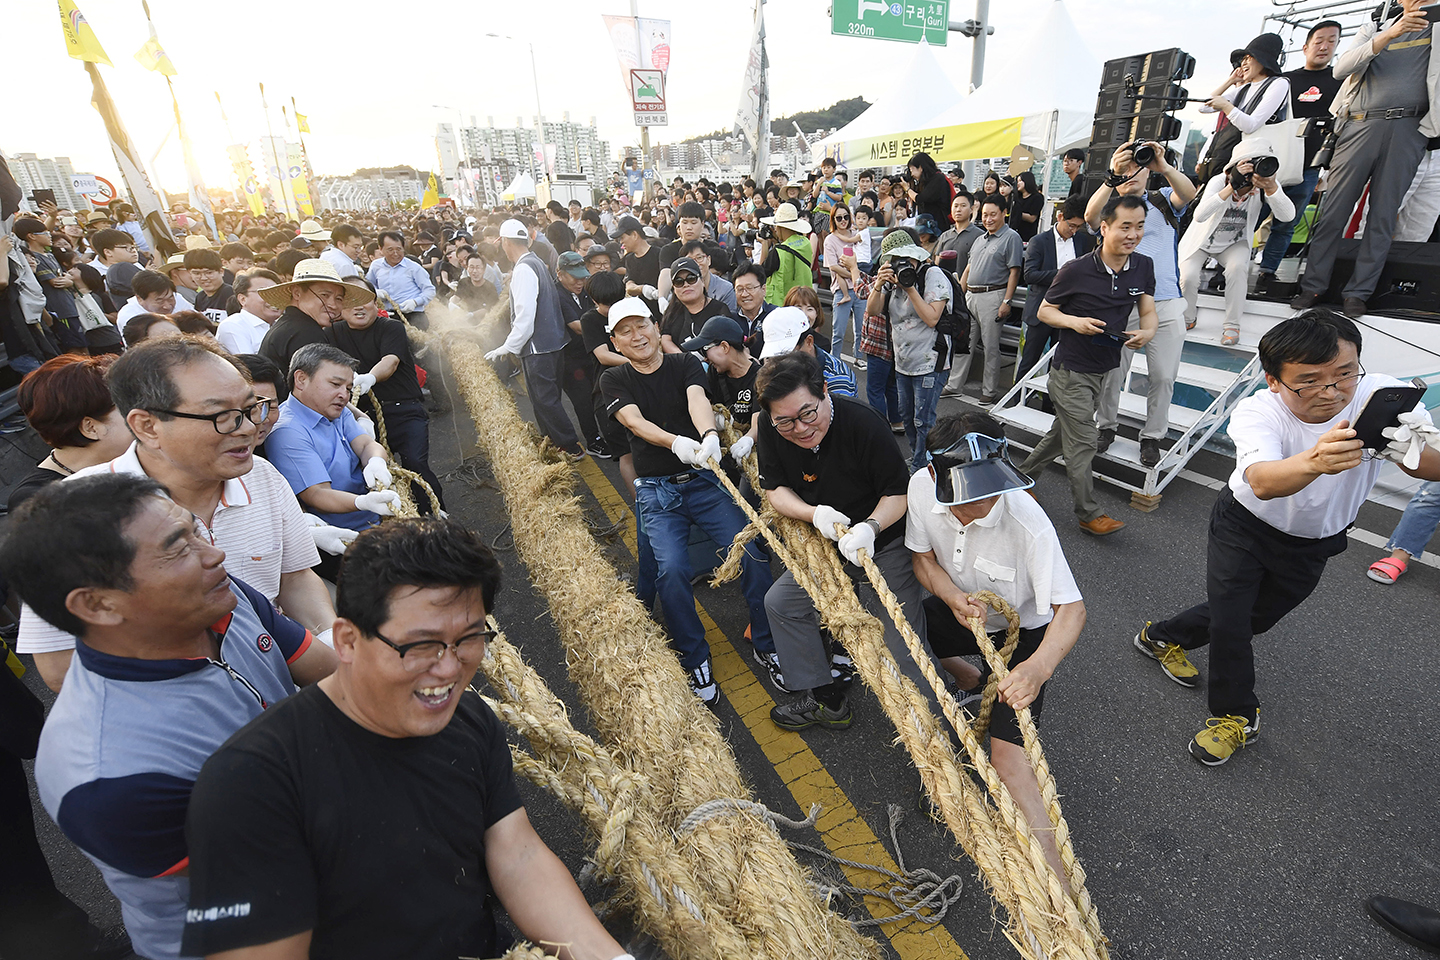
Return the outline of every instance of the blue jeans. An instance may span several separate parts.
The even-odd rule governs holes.
[[[1389,550],[1402,549],[1414,559],[1419,558],[1440,524],[1440,482],[1431,481],[1423,484],[1411,499],[1385,548]]]
[[[24,375],[34,371],[42,365],[42,361],[35,357],[29,354],[19,354],[8,359],[11,367],[17,374]]]
[[[947,381],[946,374],[933,372],[922,376],[897,375],[899,399],[902,418],[905,424],[905,434],[913,452],[911,472],[921,469],[926,464],[925,445],[929,430],[934,425],[939,394]]]
[[[893,361],[866,354],[867,368],[865,372],[867,401],[873,408],[887,417],[887,421],[892,424],[900,422],[901,418],[898,395],[897,382]]]
[[[830,353],[838,357],[842,353],[845,337],[853,318],[857,337],[859,332],[859,325],[863,318],[866,301],[858,297],[852,287],[849,291],[850,300],[844,303],[834,302],[832,306],[832,330],[830,348]]]
[[[682,667],[689,672],[710,658],[710,650],[696,610],[691,578],[693,574],[688,547],[691,524],[697,525],[719,544],[729,544],[747,523],[746,517],[708,471],[697,471],[694,479],[680,485],[654,476],[636,480],[636,504],[658,568],[657,596]],[[756,649],[763,653],[774,652],[774,643],[763,600],[771,584],[768,564],[748,552],[742,563],[741,588],[750,610],[751,638]]]
[[[638,504],[638,489],[640,481],[636,480],[637,495],[635,517],[636,522],[637,566],[636,591],[638,597],[653,616],[656,598],[658,573],[656,561]]]
[[[1320,172],[1318,168],[1306,169],[1302,182],[1284,189],[1285,194],[1295,206],[1295,217],[1287,222],[1272,222],[1269,236],[1263,251],[1260,269],[1264,272],[1274,273],[1285,255],[1296,227],[1303,216],[1307,205],[1315,190]],[[1269,209],[1267,204],[1262,201],[1261,221]]]

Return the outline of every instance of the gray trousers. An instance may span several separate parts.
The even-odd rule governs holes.
[[[968,379],[973,357],[983,348],[984,358],[982,392],[985,397],[998,397],[1002,392],[999,376],[1002,357],[1000,351],[1002,325],[998,320],[998,312],[1006,294],[1003,289],[982,293],[965,293],[966,305],[972,318],[969,342],[971,353],[954,357],[946,391],[953,393],[961,393]]]
[[[1021,466],[1021,472],[1031,475],[1063,454],[1074,501],[1075,514],[1081,522],[1089,522],[1104,514],[1095,498],[1092,465],[1098,441],[1098,429],[1095,420],[1107,374],[1074,372],[1052,363],[1049,376],[1049,395],[1056,411],[1053,426]]]
[[[786,685],[792,690],[809,690],[832,683],[830,656],[820,632],[818,616],[811,600],[788,570],[771,587],[765,596],[765,605]],[[926,638],[926,622],[922,605],[924,592],[913,571],[911,554],[900,537],[880,550],[874,558],[890,588],[901,602],[907,620],[923,642]],[[860,569],[846,562],[846,570],[856,582],[857,595],[865,609],[877,616],[885,627],[885,642],[895,657],[903,673],[928,692],[922,673],[911,658],[903,640]]]
[[[1420,117],[1390,119],[1374,119],[1342,122],[1323,198],[1319,221],[1312,232],[1307,262],[1300,288],[1307,293],[1322,294],[1328,289],[1337,252],[1349,219],[1368,182],[1370,186],[1368,218],[1353,272],[1341,295],[1366,300],[1375,292],[1394,234],[1401,202],[1415,177],[1428,139],[1418,131]]]
[[[1186,333],[1185,324],[1186,301],[1183,297],[1156,301],[1155,306],[1159,323],[1155,337],[1142,349],[1147,358],[1148,382],[1146,423],[1140,434],[1141,438],[1163,439],[1168,435],[1169,413]],[[1115,428],[1118,424],[1119,398],[1124,379],[1129,370],[1135,351],[1121,349],[1121,366],[1106,374],[1097,418],[1099,428]],[[1130,331],[1139,329],[1138,309],[1133,310],[1126,328]]]
[[[537,428],[556,446],[572,452],[579,442],[574,426],[563,405],[561,387],[564,363],[564,349],[546,353],[522,355],[521,362]]]

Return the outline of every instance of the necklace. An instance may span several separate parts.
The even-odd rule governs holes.
[[[58,457],[54,451],[52,451],[49,458],[66,476],[70,476],[74,474],[73,470],[69,468],[62,462],[58,458]]]

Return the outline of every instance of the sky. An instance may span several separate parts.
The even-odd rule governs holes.
[[[595,120],[613,150],[639,141],[622,76],[600,14],[629,14],[625,0],[550,0],[535,6],[486,0],[423,7],[409,14],[405,5],[365,0],[297,6],[289,0],[248,0],[239,7],[210,0],[149,0],[159,38],[179,72],[172,82],[206,183],[225,189],[235,186],[224,146],[245,140],[259,163],[257,139],[268,132],[258,84],[264,83],[274,135],[286,133],[281,111],[293,96],[313,131],[304,137],[312,166],[319,174],[346,175],[358,167],[409,164],[426,170],[435,165],[434,133],[437,122],[532,123],[537,90],[546,119]],[[1179,45],[1198,59],[1191,95],[1210,92],[1228,70],[1228,53],[1260,32],[1270,0],[1003,0],[992,4],[987,64],[1001,63],[1052,3],[1063,2],[1097,61]],[[111,175],[115,169],[83,65],[66,55],[56,5],[46,0],[7,0],[8,65],[29,92],[11,97],[0,139],[3,152],[70,157],[77,171]],[[872,100],[913,52],[908,44],[830,35],[829,0],[770,0],[765,4],[774,116],[818,108],[858,94]],[[672,20],[672,57],[668,80],[669,127],[651,129],[652,143],[669,142],[733,126],[754,10],[749,0],[710,5],[690,0],[640,0],[640,15]],[[99,67],[133,139],[167,190],[184,192],[181,151],[169,131],[174,120],[163,76],[144,70],[133,56],[149,36],[139,0],[76,0],[115,67]],[[953,32],[939,59],[962,91],[969,82],[972,41]],[[952,21],[974,16],[969,0],[951,0]]]

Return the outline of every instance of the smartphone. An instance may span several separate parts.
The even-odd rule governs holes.
[[[1440,22],[1440,3],[1435,3],[1422,6],[1419,12],[1424,15],[1429,22],[1435,23]]]
[[[32,195],[31,200],[38,208],[44,203],[56,204],[56,199],[54,189],[45,189],[36,189]]]
[[[1400,414],[1414,410],[1424,396],[1425,386],[1387,386],[1376,389],[1367,400],[1361,412],[1352,426],[1366,449],[1383,450],[1390,441],[1382,435],[1384,429],[1398,425],[1398,418]]]

